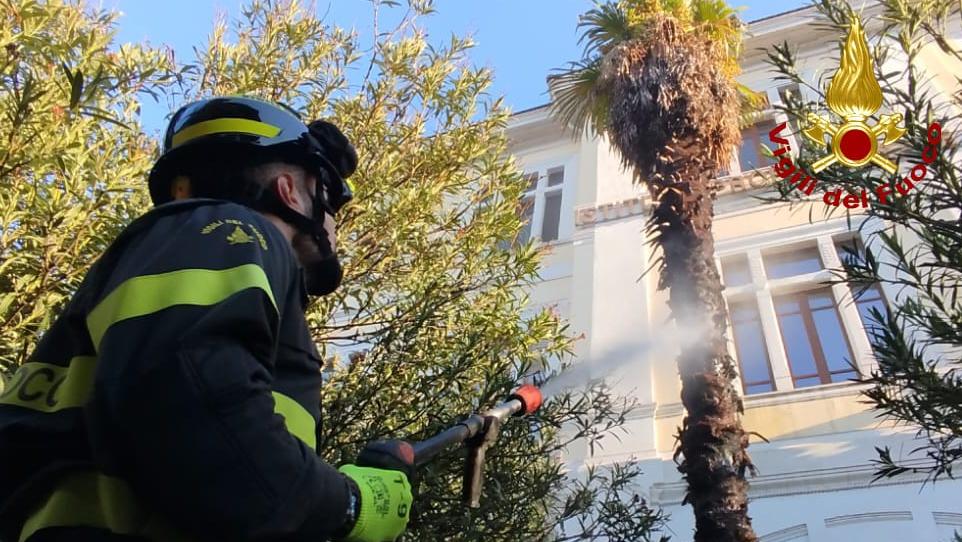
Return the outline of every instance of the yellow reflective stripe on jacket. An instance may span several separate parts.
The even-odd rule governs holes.
[[[114,324],[127,319],[151,314],[176,305],[213,305],[247,288],[259,288],[267,294],[276,310],[277,306],[267,277],[263,269],[255,264],[246,264],[222,270],[198,269],[185,269],[159,274],[134,277],[124,282],[104,298],[87,316],[87,325],[94,347],[99,351],[102,338],[108,328]]]
[[[96,356],[78,356],[71,359],[68,367],[38,362],[28,362],[19,367],[7,387],[0,396],[0,404],[16,405],[44,412],[53,412],[63,409],[82,406],[90,395],[96,364]]]
[[[220,118],[201,122],[187,127],[174,134],[172,141],[172,147],[176,147],[198,137],[218,133],[238,133],[270,137],[275,137],[280,131],[279,127],[250,119],[238,118]]]
[[[287,428],[290,433],[301,440],[313,450],[316,448],[316,423],[312,415],[301,405],[291,398],[278,392],[272,392],[275,403],[275,412],[283,417]]]
[[[24,523],[18,542],[24,542],[32,535],[45,528],[80,526],[100,528],[119,534],[144,536],[152,540],[164,541],[187,540],[186,536],[178,532],[166,522],[142,507],[127,483],[120,479],[89,471],[69,474],[57,485],[55,490],[32,512]]]

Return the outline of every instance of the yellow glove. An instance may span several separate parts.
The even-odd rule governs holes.
[[[348,542],[392,542],[403,533],[407,526],[413,497],[410,483],[406,475],[399,471],[357,466],[349,464],[340,467],[339,471],[355,482],[359,490],[360,498],[358,514],[352,529],[344,540]]]

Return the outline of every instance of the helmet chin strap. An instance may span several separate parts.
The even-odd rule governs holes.
[[[250,182],[244,183],[242,198],[245,204],[255,209],[274,214],[291,225],[301,233],[307,235],[317,247],[322,257],[319,261],[303,264],[308,293],[312,295],[326,295],[333,292],[339,286],[342,276],[342,269],[335,253],[332,248],[328,234],[324,227],[325,203],[318,189],[313,198],[313,217],[308,217],[291,208],[282,202],[275,192],[276,180],[266,188],[257,183]]]

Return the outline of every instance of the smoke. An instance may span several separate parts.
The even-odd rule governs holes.
[[[674,362],[681,349],[707,340],[709,326],[704,323],[693,325],[675,325],[670,323],[650,329],[649,335],[643,341],[630,344],[622,343],[612,348],[605,349],[599,354],[583,359],[576,359],[572,365],[560,374],[549,378],[541,388],[542,393],[546,398],[569,389],[587,387],[594,381],[615,376],[618,371],[632,362],[638,362],[647,358],[654,363],[663,362]]]

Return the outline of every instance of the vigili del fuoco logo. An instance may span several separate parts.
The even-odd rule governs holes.
[[[826,101],[828,106],[842,121],[836,122],[811,112],[802,133],[813,142],[827,148],[829,152],[812,164],[811,173],[796,165],[787,153],[791,149],[789,139],[779,136],[788,123],[782,122],[769,133],[770,140],[779,147],[772,152],[778,161],[772,166],[776,175],[807,195],[812,195],[819,181],[815,176],[833,164],[839,163],[849,168],[876,166],[890,174],[897,174],[897,164],[882,154],[883,148],[899,140],[905,134],[902,113],[883,114],[875,121],[874,116],[884,104],[882,90],[874,74],[874,64],[863,28],[858,17],[853,17],[843,46],[840,65],[827,88]],[[885,204],[891,197],[904,196],[926,177],[928,165],[935,161],[941,139],[941,126],[933,122],[928,128],[927,137],[928,144],[922,152],[923,163],[915,164],[904,178],[894,183],[880,181],[874,192],[880,203]],[[848,193],[843,196],[843,188],[824,192],[823,201],[832,207],[842,205],[847,208],[868,207],[868,192],[863,189],[860,194]]]

